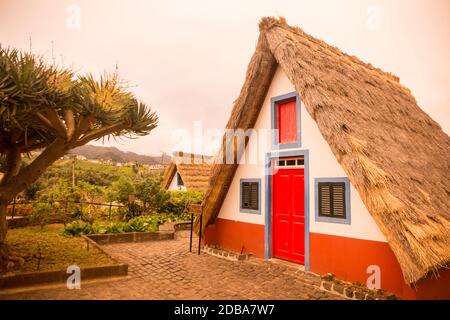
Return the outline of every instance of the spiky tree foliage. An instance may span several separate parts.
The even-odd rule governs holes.
[[[7,249],[5,241],[7,229],[6,214],[7,206],[17,194],[29,186],[55,161],[65,154],[68,150],[105,137],[117,137],[126,136],[131,138],[146,135],[157,126],[157,115],[142,103],[137,101],[133,94],[127,91],[118,79],[117,74],[102,77],[98,82],[90,75],[77,77],[71,70],[63,69],[47,64],[41,57],[26,53],[0,47],[0,152],[4,174],[0,182],[0,241],[1,267],[5,267]],[[22,160],[23,155],[32,151],[40,151],[39,155],[26,165]]]

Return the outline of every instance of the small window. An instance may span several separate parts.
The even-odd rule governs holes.
[[[272,146],[279,149],[301,148],[300,122],[301,116],[301,104],[299,96],[296,92],[287,94],[271,98],[271,117],[272,139]]]
[[[350,224],[350,197],[349,182],[347,178],[331,178],[327,179],[316,179],[316,220],[320,222],[333,222],[346,224]]]
[[[279,160],[276,161],[275,166],[275,167],[282,168],[290,169],[299,168],[303,168],[304,166],[304,158],[302,157],[298,157],[300,158],[291,158]]]
[[[296,160],[287,160],[287,166],[295,166],[296,164]]]
[[[279,144],[289,144],[297,142],[297,127],[296,104],[296,100],[295,100],[281,102],[277,104],[278,120],[279,140]]]
[[[319,183],[318,187],[319,191],[319,216],[326,217],[333,217],[342,219],[346,219],[345,212],[345,183]]]
[[[240,201],[241,207],[240,205],[241,212],[252,213],[260,214],[260,182],[259,178],[254,180],[241,180],[240,193],[240,197],[241,197]]]

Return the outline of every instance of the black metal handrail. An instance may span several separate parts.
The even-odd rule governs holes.
[[[203,206],[201,205],[191,205],[187,208],[189,214],[190,212],[191,216],[190,239],[190,246],[189,251],[192,252],[193,234],[194,220],[194,216],[199,216],[200,221],[198,222],[200,223],[199,228],[199,234],[198,251],[198,255],[200,255],[201,251],[202,230],[203,210]]]

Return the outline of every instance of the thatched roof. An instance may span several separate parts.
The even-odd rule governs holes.
[[[176,172],[179,172],[187,190],[206,192],[209,186],[209,182],[212,159],[210,156],[190,154],[191,153],[176,152],[171,162],[164,172],[164,177],[162,183],[162,187],[167,189],[175,175]]]
[[[449,265],[450,255],[450,139],[435,121],[422,111],[408,89],[401,85],[398,78],[348,55],[333,47],[304,33],[301,29],[288,26],[283,18],[264,18],[260,23],[260,35],[256,50],[249,64],[245,82],[240,94],[234,106],[226,128],[240,128],[246,130],[254,126],[276,68],[280,66],[297,90],[308,112],[318,125],[319,130],[359,194],[398,259],[407,283],[414,283],[433,272]],[[225,165],[217,164],[212,169],[210,186],[204,202],[205,224],[213,223],[219,211],[238,165]]]

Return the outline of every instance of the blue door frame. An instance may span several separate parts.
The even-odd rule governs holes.
[[[272,250],[272,172],[272,164],[274,159],[288,157],[303,156],[304,160],[305,184],[304,189],[305,233],[305,267],[306,271],[310,271],[310,237],[309,233],[310,215],[309,174],[309,150],[297,150],[293,151],[275,151],[266,154],[265,171],[265,197],[266,201],[265,214],[265,259],[269,259],[273,257]]]

